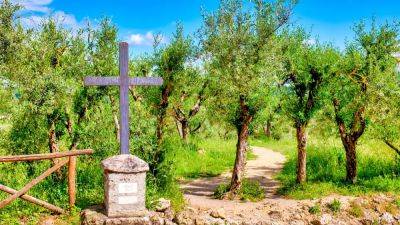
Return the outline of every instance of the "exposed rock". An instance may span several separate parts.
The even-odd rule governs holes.
[[[299,220],[292,220],[294,221],[290,221],[289,224],[292,225],[305,225],[307,224],[303,221]]]
[[[209,223],[206,219],[202,218],[196,218],[195,220],[195,224],[198,225],[209,225]]]
[[[179,225],[195,225],[194,219],[192,217],[188,212],[181,212],[177,214],[176,214],[174,218],[173,222],[177,223]]]
[[[278,211],[274,210],[275,211],[271,211],[268,213],[270,217],[274,219],[278,219],[282,217],[282,213]]]
[[[380,204],[382,204],[382,203],[390,201],[390,198],[389,197],[384,195],[385,194],[377,194],[379,195],[375,195],[373,198],[373,202]]]
[[[157,201],[156,210],[158,212],[164,212],[170,208],[171,206],[171,201],[167,199],[161,198]]]
[[[91,207],[82,211],[81,213],[81,217],[82,225],[103,225],[105,220],[107,217],[108,216],[104,215],[102,206],[95,206]]]
[[[109,218],[105,220],[104,225],[122,225],[120,224],[127,225],[150,225],[152,224],[149,218],[147,217],[131,217],[129,218]]]
[[[170,220],[165,220],[165,225],[177,225],[177,224]]]
[[[391,214],[387,212],[384,213],[380,216],[379,221],[382,223],[391,224],[395,222],[395,220],[392,214]]]
[[[164,216],[162,216],[166,219],[173,220],[174,216],[174,213],[171,208],[168,208],[168,209],[164,211]]]
[[[331,223],[333,218],[332,217],[330,214],[324,214],[320,217],[320,221],[321,225],[325,225]]]
[[[161,215],[159,215],[155,213],[156,214],[154,214],[150,216],[150,220],[152,223],[152,225],[164,225],[165,223],[165,219],[161,217],[159,216]]]
[[[229,225],[239,225],[240,223],[238,221],[230,219],[226,219],[226,224]]]
[[[220,209],[212,210],[210,214],[210,215],[215,218],[219,218],[224,219],[226,218],[226,214],[224,209],[222,208],[218,208]]]

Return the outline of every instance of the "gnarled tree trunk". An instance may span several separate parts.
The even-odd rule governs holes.
[[[244,176],[246,161],[246,154],[248,146],[249,126],[251,121],[253,117],[250,113],[248,105],[247,106],[243,95],[240,98],[240,115],[237,127],[238,138],[236,148],[236,156],[235,163],[232,175],[230,188],[229,193],[231,196],[235,196],[238,192],[241,187],[242,181]]]
[[[59,149],[57,145],[57,140],[55,128],[55,123],[53,122],[51,122],[49,131],[48,136],[48,144],[50,152],[51,153],[55,153],[59,152]],[[56,174],[58,179],[61,179],[63,174],[62,173],[61,168],[55,171]],[[53,159],[52,161],[53,165],[56,165],[59,161],[59,159]]]
[[[343,146],[344,146],[346,154],[346,181],[354,184],[357,180],[357,165],[356,148],[358,139],[361,137],[365,130],[366,126],[365,118],[364,113],[364,107],[360,107],[354,114],[352,123],[348,133],[346,126],[343,119],[339,116],[339,112],[340,102],[336,98],[333,102],[336,116],[336,121]]]
[[[296,126],[296,131],[297,145],[298,155],[297,160],[298,158],[297,167],[297,183],[302,183],[306,182],[306,146],[307,142],[306,125],[304,124],[299,124],[297,125]]]
[[[162,142],[163,138],[163,129],[165,125],[165,121],[166,113],[168,108],[169,102],[169,97],[172,90],[172,87],[170,83],[166,84],[162,89],[161,97],[161,101],[159,104],[158,109],[159,111],[157,117],[157,126],[156,128],[157,144],[160,146]]]
[[[347,138],[344,142],[342,138],[342,141],[345,148],[346,154],[346,179],[347,181],[352,183],[356,183],[357,177],[357,166],[356,147],[357,141],[351,138]]]
[[[271,133],[271,121],[272,120],[268,119],[264,127],[264,135],[265,133],[266,137],[271,138],[272,134]]]

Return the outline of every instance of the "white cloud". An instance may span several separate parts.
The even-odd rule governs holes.
[[[143,45],[143,44],[145,40],[144,36],[141,34],[133,34],[131,35],[130,36],[128,42],[134,45]]]
[[[24,7],[24,10],[33,12],[46,13],[50,13],[51,11],[51,9],[47,6],[51,4],[53,0],[13,0],[12,2],[16,4],[18,4]]]
[[[46,19],[50,18],[54,19],[56,23],[64,27],[64,28],[71,29],[75,31],[81,27],[82,23],[78,22],[73,14],[69,14],[64,12],[65,11],[56,11],[49,14],[43,15],[33,15],[22,17],[21,20],[22,25],[29,28],[34,28],[40,26]]]
[[[75,16],[71,14],[59,10],[55,11],[48,6],[54,1],[52,0],[11,0],[12,3],[20,5],[23,7],[21,17],[21,21],[22,25],[29,28],[33,28],[38,26],[44,21],[49,18],[53,18],[58,24],[66,28],[73,29],[71,30],[75,31],[82,26],[82,22],[78,22]],[[1,2],[4,0],[0,0],[0,4]]]
[[[130,34],[127,38],[127,42],[135,46],[152,46],[154,43],[155,38],[161,38],[160,43],[165,43],[168,41],[162,36],[158,36],[154,35],[152,31],[148,31],[147,33],[138,33]]]
[[[311,46],[316,44],[318,42],[314,39],[313,38],[305,40],[303,44],[305,44]]]

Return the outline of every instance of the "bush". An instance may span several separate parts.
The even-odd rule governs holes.
[[[227,184],[221,183],[223,184],[219,184],[214,192],[213,196],[217,199],[223,199],[225,195],[229,190],[229,185]]]
[[[265,191],[264,190],[258,181],[254,180],[245,179],[242,184],[242,186],[240,190],[239,191],[240,199],[243,200],[258,201],[264,199],[265,195]]]
[[[321,209],[319,204],[317,204],[309,208],[309,213],[314,214],[319,214],[321,213]]]
[[[259,182],[254,180],[244,179],[242,183],[242,185],[236,197],[241,200],[248,201],[253,201],[253,202],[262,200],[265,196],[265,192]],[[230,186],[229,184],[219,184],[213,194],[215,198],[220,199],[224,198],[226,193],[228,193]]]
[[[330,203],[329,202],[328,207],[332,212],[337,213],[340,211],[341,207],[341,202],[339,200],[335,199]]]

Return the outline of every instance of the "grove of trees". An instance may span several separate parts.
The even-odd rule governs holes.
[[[358,23],[354,28],[354,38],[341,49],[329,43],[310,43],[311,37],[304,28],[298,27],[290,19],[296,1],[285,0],[263,1],[221,0],[219,8],[214,12],[205,13],[202,26],[196,34],[187,35],[179,24],[169,43],[162,43],[159,36],[155,36],[153,52],[130,60],[130,76],[161,76],[165,83],[160,87],[146,89],[131,87],[131,152],[138,155],[150,164],[151,174],[148,179],[148,185],[153,187],[149,195],[168,189],[175,181],[173,175],[173,162],[167,162],[165,156],[171,146],[167,145],[166,139],[177,135],[185,145],[193,144],[196,136],[205,139],[211,135],[226,137],[216,130],[235,133],[236,156],[227,197],[234,198],[241,186],[245,173],[246,155],[249,148],[249,135],[258,133],[257,126],[264,130],[269,139],[274,137],[275,127],[285,122],[295,129],[297,145],[297,183],[307,183],[307,127],[318,116],[336,123],[336,136],[341,140],[346,157],[346,182],[357,183],[357,145],[360,138],[368,129],[400,155],[400,75],[396,67],[397,61],[393,54],[400,52],[399,32],[400,24],[387,22]],[[66,29],[51,18],[45,19],[39,27],[29,28],[22,26],[18,16],[19,7],[5,0],[0,3],[0,118],[11,127],[7,130],[0,130],[0,146],[9,154],[27,154],[66,151],[83,148],[92,148],[96,150],[94,157],[98,161],[118,152],[118,89],[105,87],[89,88],[83,86],[83,77],[90,75],[118,75],[118,28],[106,17],[95,28],[89,24],[75,32]],[[37,164],[28,164],[26,171],[31,175],[38,169]],[[66,179],[60,170],[55,181]]]

